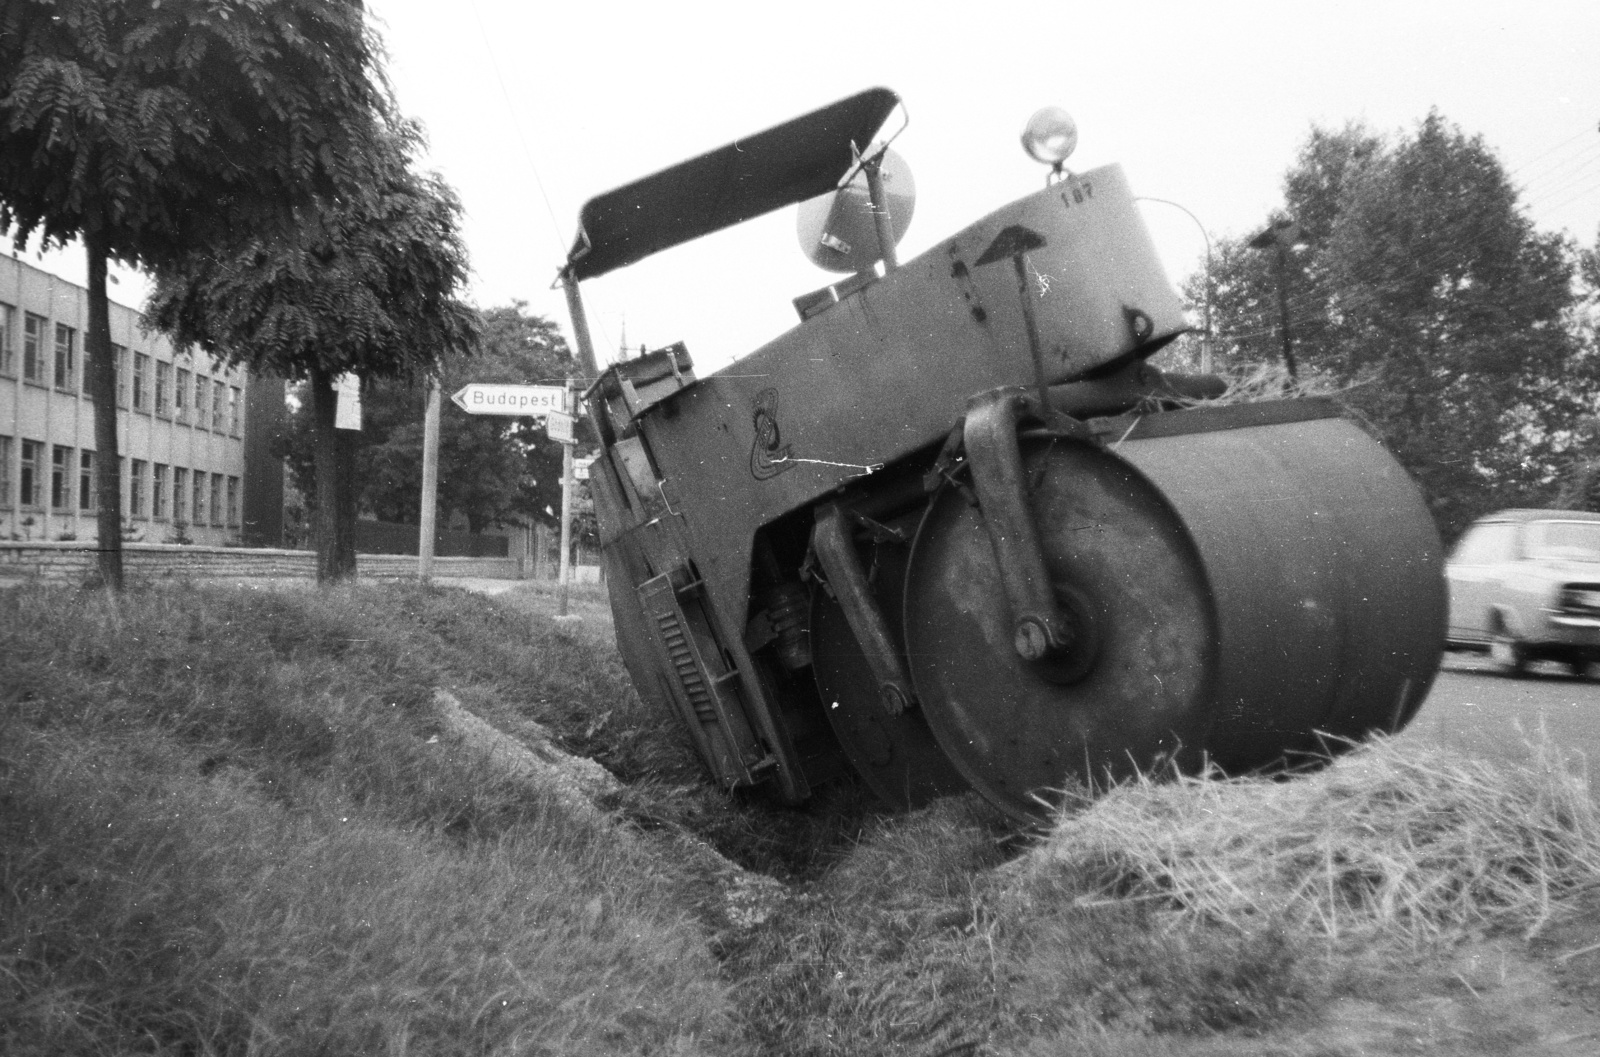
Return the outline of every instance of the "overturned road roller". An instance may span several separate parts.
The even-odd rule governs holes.
[[[878,137],[900,100],[875,88],[590,200],[562,276],[582,354],[592,363],[579,283],[788,204],[798,204],[802,250],[842,279],[795,299],[799,325],[722,371],[699,377],[679,344],[609,366],[584,397],[603,449],[590,471],[619,648],[640,695],[676,712],[713,777],[727,788],[765,784],[791,803],[850,770],[888,804],[907,808],[970,787],[1023,823],[1043,818],[1065,789],[1101,787],[1148,769],[1258,771],[1320,760],[1373,732],[1400,730],[1424,700],[1441,656],[1446,611],[1439,539],[1414,484],[1381,445],[1324,399],[1276,400],[1217,406],[1218,378],[1159,372],[1148,358],[1188,327],[1118,166],[1066,171],[1076,131],[1059,111],[1036,114],[1023,143],[1053,170],[1045,186],[901,263],[895,248],[914,206],[909,169]]]

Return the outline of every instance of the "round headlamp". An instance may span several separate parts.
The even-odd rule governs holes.
[[[1021,135],[1021,142],[1028,154],[1036,160],[1058,169],[1073,152],[1077,144],[1078,134],[1076,124],[1072,117],[1063,108],[1051,106],[1040,109],[1029,119]]]

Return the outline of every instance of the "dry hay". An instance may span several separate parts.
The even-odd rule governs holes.
[[[1221,395],[1213,398],[1182,401],[1186,407],[1214,407],[1273,400],[1339,396],[1354,386],[1340,385],[1329,377],[1303,367],[1297,373],[1297,378],[1291,379],[1285,366],[1274,361],[1241,366],[1217,372],[1225,381],[1227,387]]]
[[[1019,864],[1019,895],[1046,891],[1066,876],[1095,894],[1077,898],[1078,906],[1138,900],[1188,920],[1250,930],[1281,927],[1335,941],[1386,937],[1415,945],[1497,928],[1515,928],[1530,937],[1563,908],[1563,902],[1600,881],[1600,814],[1591,798],[1587,777],[1569,768],[1549,744],[1537,744],[1527,764],[1493,764],[1407,740],[1380,739],[1311,776],[1289,780],[1189,778],[1129,782],[1080,812],[1063,816],[1044,843]]]

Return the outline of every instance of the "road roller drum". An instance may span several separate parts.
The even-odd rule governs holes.
[[[1366,733],[1399,729],[1420,704],[1434,670],[1444,620],[1437,537],[1414,488],[1380,445],[1326,407],[1285,403],[1185,412],[1132,421],[1112,445],[1059,437],[1024,442],[1023,464],[1052,590],[1070,598],[1087,629],[1065,675],[1058,660],[1025,660],[1012,647],[1012,615],[982,510],[948,487],[930,505],[918,531],[905,578],[904,633],[907,664],[923,714],[937,741],[968,783],[1017,819],[1037,817],[1059,789],[1099,786],[1172,765],[1192,772],[1209,762],[1236,772],[1324,757]]]

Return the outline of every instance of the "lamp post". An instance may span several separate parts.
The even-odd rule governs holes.
[[[1201,346],[1201,371],[1209,374],[1212,370],[1212,331],[1211,306],[1212,243],[1203,224],[1195,214],[1186,207],[1174,201],[1148,196],[1140,196],[1135,199],[1169,205],[1180,210],[1196,223],[1204,240],[1206,251],[1204,279],[1203,318],[1203,330]]]
[[[1262,250],[1275,249],[1275,266],[1280,316],[1280,330],[1284,360],[1291,382],[1297,381],[1297,368],[1292,349],[1287,296],[1287,259],[1289,249],[1303,241],[1301,230],[1297,222],[1287,219],[1276,220],[1248,242],[1250,248]]]

